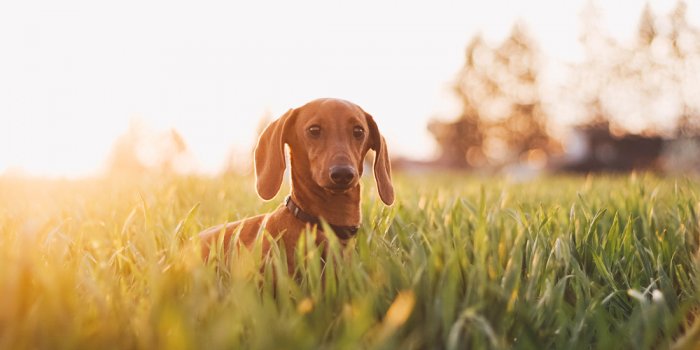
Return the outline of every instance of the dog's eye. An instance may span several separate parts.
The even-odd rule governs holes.
[[[314,125],[308,128],[308,130],[309,134],[313,137],[317,137],[320,136],[321,130],[320,126],[316,125]]]
[[[357,139],[361,139],[364,137],[365,131],[362,127],[356,126],[353,131],[353,136]]]

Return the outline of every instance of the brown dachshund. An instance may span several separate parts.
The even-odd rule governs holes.
[[[300,236],[310,228],[317,227],[316,244],[325,243],[326,237],[319,224],[321,218],[327,222],[343,245],[354,236],[361,222],[360,201],[360,177],[363,172],[363,160],[370,149],[375,150],[374,173],[380,197],[385,204],[392,205],[394,198],[390,165],[386,144],[372,117],[358,106],[350,102],[337,99],[317,99],[299,108],[290,110],[267,127],[259,138],[255,151],[255,169],[257,192],[264,200],[270,200],[277,194],[281,186],[286,165],[285,158],[285,144],[289,145],[291,168],[291,195],[273,212],[210,228],[200,233],[203,258],[208,258],[211,244],[223,236],[224,251],[228,252],[232,237],[240,228],[239,243],[249,247],[264,230],[285,248],[289,269],[293,271],[294,250]],[[270,242],[263,240],[263,254],[269,250]]]

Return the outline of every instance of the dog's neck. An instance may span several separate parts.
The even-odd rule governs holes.
[[[306,167],[294,167],[293,164],[291,168],[292,186],[291,196],[293,201],[307,213],[318,218],[322,218],[332,225],[345,226],[359,226],[361,222],[360,199],[360,187],[359,183],[344,193],[332,193],[317,185],[314,181],[310,181],[311,175]],[[305,170],[295,170],[300,168]]]

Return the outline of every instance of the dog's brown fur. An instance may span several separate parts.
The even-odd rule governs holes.
[[[391,181],[391,171],[386,144],[372,117],[358,106],[347,101],[335,99],[318,99],[298,108],[290,110],[267,127],[259,138],[255,153],[255,168],[257,192],[265,200],[271,200],[280,189],[286,164],[285,160],[284,145],[289,145],[290,153],[292,186],[291,198],[302,210],[331,224],[341,226],[357,226],[361,223],[359,178],[362,174],[365,155],[370,149],[375,150],[374,173],[380,198],[389,206],[394,202],[394,193]],[[290,272],[294,265],[294,250],[298,240],[310,225],[294,217],[284,205],[280,205],[275,211],[210,228],[200,233],[203,257],[208,259],[211,244],[223,234],[224,251],[228,252],[233,235],[240,225],[239,242],[249,247],[261,231],[261,223],[266,222],[264,229],[272,238],[281,242],[285,249]],[[352,167],[353,172],[351,182],[339,186],[331,177],[331,168],[338,167]],[[319,226],[316,243],[321,244],[327,239]],[[270,243],[263,239],[263,253],[268,252]],[[310,130],[313,125],[320,129],[318,136]],[[364,131],[362,137],[358,137],[358,127]]]

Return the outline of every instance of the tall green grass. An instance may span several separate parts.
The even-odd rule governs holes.
[[[690,178],[663,179],[648,175],[579,178],[551,177],[524,183],[451,175],[396,176],[397,203],[391,207],[383,207],[369,178],[363,190],[363,226],[355,242],[343,252],[333,240],[324,265],[310,233],[297,248],[297,274],[287,275],[283,250],[273,248],[268,259],[262,259],[259,246],[234,252],[229,260],[220,251],[206,264],[200,257],[196,233],[209,226],[274,209],[282,199],[265,203],[256,197],[251,178],[182,178],[57,181],[0,179],[0,348],[178,349],[255,348],[497,349],[506,348],[609,349],[692,348],[700,337],[698,275],[700,183]]]

